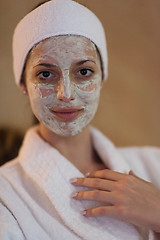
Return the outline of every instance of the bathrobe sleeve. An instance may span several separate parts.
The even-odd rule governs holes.
[[[1,203],[0,204],[0,239],[3,240],[25,240],[25,238],[16,220],[10,211]]]

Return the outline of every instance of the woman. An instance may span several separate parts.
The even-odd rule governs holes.
[[[94,14],[86,8],[70,0],[53,0],[47,2],[31,12],[22,19],[16,28],[13,41],[14,71],[17,84],[23,92],[29,96],[32,109],[40,124],[27,132],[21,149],[18,158],[3,166],[0,171],[0,239],[4,240],[13,239],[19,240],[23,239],[32,240],[38,239],[42,240],[53,239],[112,239],[116,240],[133,239],[157,239],[160,231],[160,198],[159,164],[160,150],[155,148],[135,149],[116,149],[112,143],[97,130],[89,126],[92,119],[97,109],[101,88],[107,76],[107,59],[105,37],[102,25]]]

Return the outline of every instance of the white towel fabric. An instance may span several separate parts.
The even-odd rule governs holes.
[[[115,219],[106,217],[98,218],[87,218],[83,217],[80,211],[97,205],[97,202],[87,201],[78,201],[71,199],[70,195],[79,189],[82,191],[82,187],[76,188],[69,183],[70,178],[84,176],[70,162],[55,149],[41,139],[37,132],[37,129],[31,129],[27,134],[18,159],[1,168],[0,173],[0,198],[4,206],[0,207],[0,236],[2,240],[9,240],[10,234],[14,235],[19,234],[19,237],[15,238],[17,240],[25,239],[30,240],[49,240],[53,239],[58,240],[66,239],[77,240],[81,239],[90,240],[122,240],[126,239],[133,240],[155,240],[157,239],[153,232],[146,233],[144,238],[135,227],[122,221]],[[155,185],[160,186],[159,176],[160,176],[158,167],[160,156],[160,149],[153,148],[139,149],[123,149],[119,151],[108,139],[97,130],[92,128],[91,132],[94,146],[102,160],[109,168],[122,172],[128,172],[131,168],[139,176],[149,181],[157,175],[157,179],[154,179]],[[22,238],[22,233],[26,237]],[[11,213],[7,212],[8,208]],[[1,237],[3,235],[6,237]]]
[[[13,68],[17,85],[21,84],[20,83],[21,77],[26,57],[28,53],[32,48],[36,44],[41,41],[45,39],[53,36],[66,35],[76,35],[83,36],[87,38],[93,42],[97,47],[100,53],[102,61],[103,67],[103,71],[104,79],[106,79],[108,74],[107,66],[108,62],[106,44],[105,33],[103,27],[101,23],[94,13],[85,7],[71,0],[52,0],[40,6],[28,14],[20,21],[15,30],[13,38]]]

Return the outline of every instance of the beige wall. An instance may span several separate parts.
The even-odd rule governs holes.
[[[94,121],[94,125],[100,129],[114,141],[118,145],[153,145],[160,146],[160,128],[159,124],[160,120],[160,14],[160,0],[81,0],[99,16],[104,25],[108,42],[109,64],[109,78],[102,91],[102,95],[99,109]],[[40,1],[18,0],[2,0],[0,4],[0,127],[9,126],[13,128],[17,128],[24,132],[32,123],[32,117],[27,98],[19,92],[14,83],[12,70],[11,47],[11,40],[14,27],[20,18],[34,7]]]

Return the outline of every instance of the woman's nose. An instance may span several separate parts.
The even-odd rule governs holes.
[[[62,101],[67,102],[71,101],[75,99],[74,96],[74,92],[72,88],[72,84],[70,80],[69,73],[67,72],[66,71],[64,75],[61,79],[59,83],[57,94],[57,99]]]

